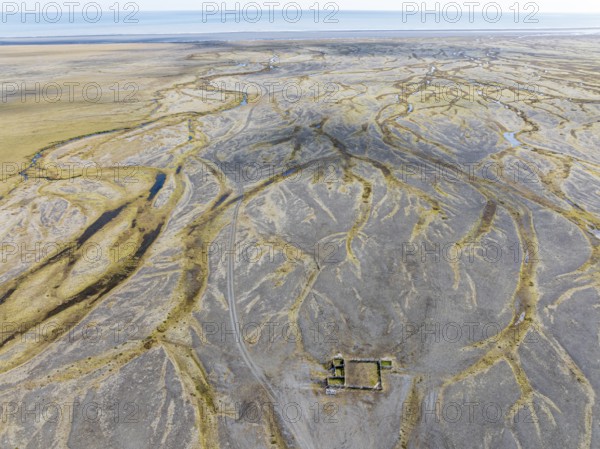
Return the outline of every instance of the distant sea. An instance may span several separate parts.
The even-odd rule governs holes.
[[[521,30],[525,31],[583,29],[600,31],[600,14],[558,14],[538,13],[533,16],[523,10],[517,18],[513,11],[504,11],[501,17],[497,19],[491,11],[486,19],[482,12],[474,11],[472,18],[466,10],[458,20],[456,15],[448,13],[446,17],[430,14],[424,17],[419,13],[412,15],[405,14],[401,11],[390,12],[372,11],[319,11],[307,10],[298,12],[293,10],[287,12],[263,10],[260,18],[255,10],[250,10],[237,16],[233,14],[223,15],[219,12],[210,15],[197,11],[154,12],[148,11],[101,11],[88,11],[86,16],[77,11],[71,16],[65,10],[59,18],[55,11],[47,10],[45,14],[21,16],[19,13],[3,17],[0,23],[0,39],[11,41],[26,38],[101,36],[139,36],[216,35],[224,33],[240,33],[247,37],[249,32],[260,34],[282,32],[291,33],[312,32],[321,33],[349,31],[432,31]]]

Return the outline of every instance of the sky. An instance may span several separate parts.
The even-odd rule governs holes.
[[[135,0],[130,3],[134,3],[142,10],[194,10],[201,11],[204,4],[212,3],[220,8],[223,2],[228,9],[235,9],[236,1],[243,7],[252,3],[258,4],[263,10],[268,11],[270,2],[278,3],[282,6],[273,9],[281,9],[286,3],[293,3],[300,4],[302,8],[307,10],[317,4],[323,9],[327,3],[333,3],[341,10],[402,10],[404,5],[417,3],[421,9],[435,9],[435,4],[439,3],[442,8],[447,4],[452,3],[458,4],[465,13],[469,11],[469,3],[478,3],[482,6],[474,6],[474,10],[480,10],[484,5],[495,2],[500,5],[501,9],[510,14],[510,7],[518,3],[521,10],[526,13],[534,10],[532,8],[538,7],[540,13],[548,13],[552,12],[563,13],[600,13],[600,0],[539,0],[531,2],[527,0],[457,0],[453,2],[448,0],[418,0],[411,2],[396,0],[336,0],[329,2],[329,0],[254,0],[218,0],[214,1],[196,0]],[[122,7],[131,0],[94,0],[107,10],[115,4],[120,4],[122,10],[129,10]],[[13,3],[34,4],[38,1],[42,6],[49,3],[56,3],[61,4],[68,0],[20,0]],[[69,0],[85,4],[93,0]],[[427,8],[422,8],[423,2]]]
[[[495,0],[503,10],[508,11],[510,7],[518,3],[523,11],[531,11],[534,6],[530,5],[526,10],[525,5],[531,3],[537,5],[541,13],[548,12],[600,13],[600,0],[538,0],[534,2],[527,0]],[[403,10],[403,4],[414,3],[420,5],[424,2],[427,9],[435,9],[436,0],[406,2],[397,0],[376,0],[372,1],[360,0],[336,0],[330,3],[334,3],[342,10]],[[201,10],[203,3],[215,3],[220,6],[224,0],[210,2],[195,0],[138,0],[137,3],[142,10]],[[486,0],[458,0],[454,2],[446,0],[437,0],[441,7],[449,3],[456,3],[468,12],[469,2],[480,3],[480,7],[474,6],[476,10],[481,9],[485,4],[494,2]],[[319,4],[321,10],[328,0],[294,0],[304,8],[308,9],[315,4]],[[267,9],[270,1],[285,5],[288,0],[255,0],[262,8]],[[240,3],[242,7],[247,4],[251,3],[251,0],[224,1],[228,8],[235,8],[236,1]]]

